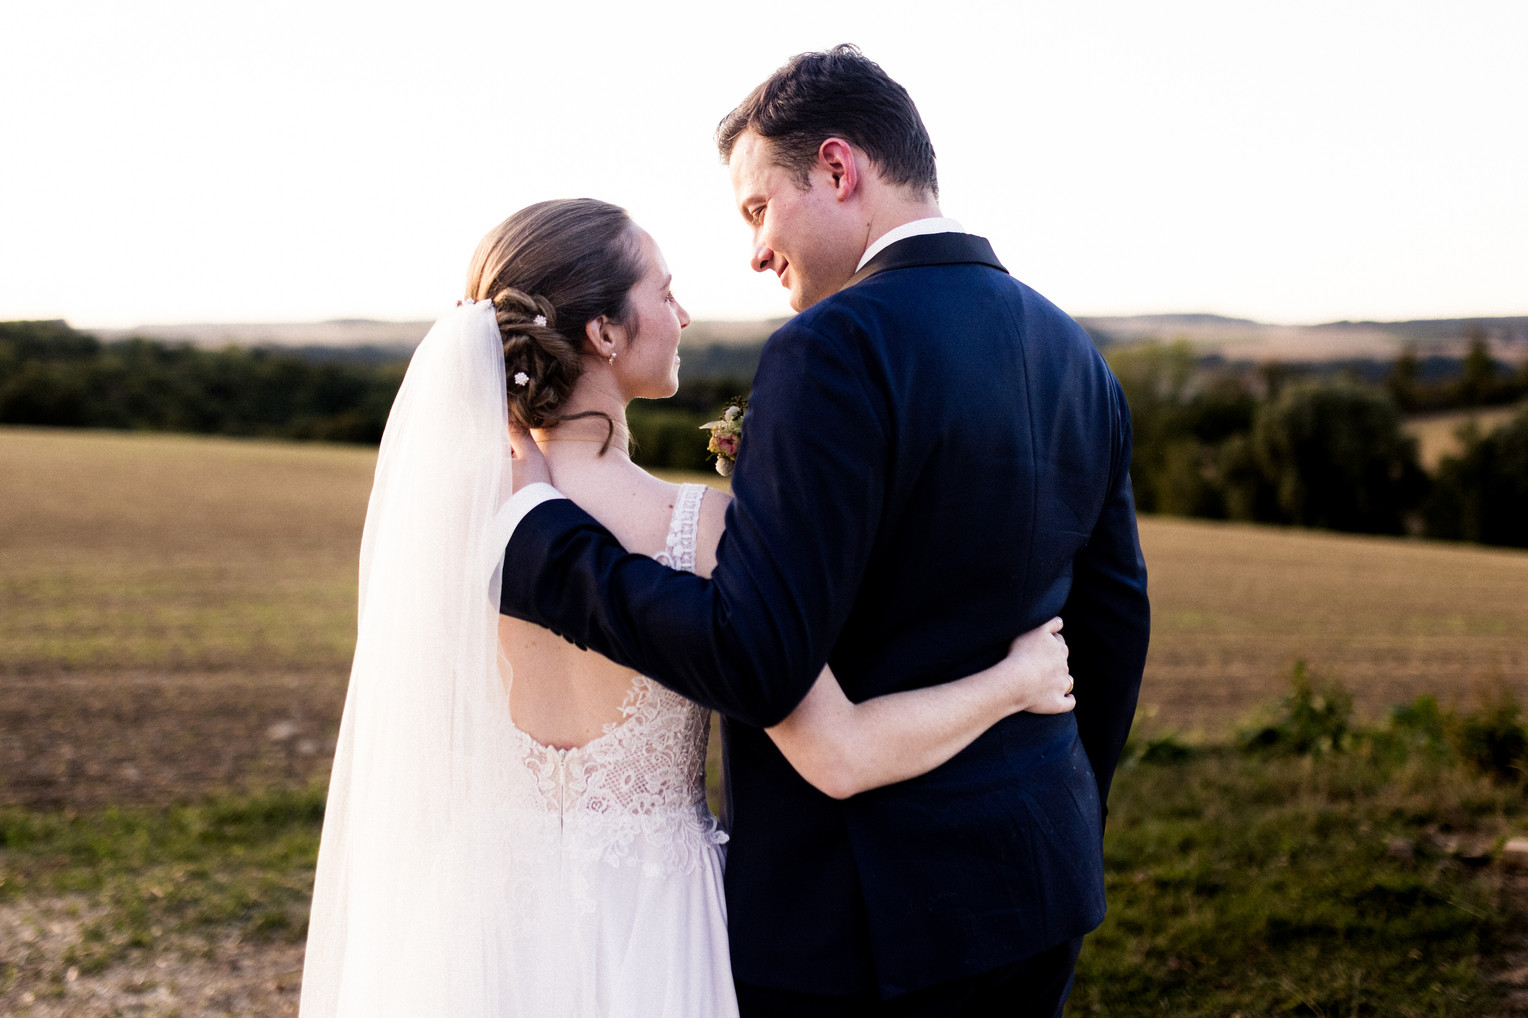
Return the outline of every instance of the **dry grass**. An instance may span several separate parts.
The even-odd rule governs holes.
[[[182,800],[216,790],[290,784],[326,777],[353,649],[358,549],[376,450],[182,436],[3,428],[0,432],[0,734],[0,803],[88,807],[117,802]],[[701,479],[723,488],[726,482],[712,473]]]
[[[1521,406],[1514,406],[1447,412],[1415,416],[1407,420],[1404,427],[1407,433],[1417,438],[1419,458],[1423,466],[1430,471],[1435,470],[1445,456],[1458,454],[1462,448],[1458,435],[1459,429],[1473,421],[1484,435],[1506,423],[1522,410]]]
[[[375,456],[372,450],[172,436],[6,429],[0,432],[0,475],[6,478],[0,506],[0,594],[6,610],[0,621],[0,670],[9,675],[91,670],[291,669],[345,667],[353,638],[356,555]]]
[[[1528,552],[1399,539],[1362,537],[1152,517],[1140,523],[1153,603],[1152,645],[1141,699],[1142,721],[1149,730],[1172,729],[1188,736],[1224,736],[1252,710],[1286,693],[1292,664],[1303,659],[1318,678],[1336,680],[1353,691],[1360,716],[1372,717],[1425,693],[1463,706],[1499,681],[1528,694]]]
[[[0,709],[0,803],[95,805],[105,802],[179,799],[219,788],[299,780],[326,774],[353,643],[356,557],[375,455],[368,449],[293,445],[173,436],[2,429],[0,444],[0,671],[6,690]]]
[[[323,777],[338,719],[353,641],[356,556],[375,456],[371,449],[152,435],[0,428],[0,672],[6,687],[0,718],[0,802],[85,804],[180,797],[218,788]],[[1284,692],[1295,660],[1352,688],[1361,714],[1373,717],[1424,692],[1466,705],[1477,690],[1499,680],[1528,695],[1528,553],[1404,540],[1357,537],[1150,517],[1141,523],[1154,607],[1154,638],[1141,700],[1143,728],[1216,739]]]

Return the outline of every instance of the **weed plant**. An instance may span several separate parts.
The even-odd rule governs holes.
[[[1341,687],[1318,684],[1300,667],[1278,718],[1235,745],[1194,749],[1166,736],[1132,749],[1131,763],[1115,782],[1105,846],[1110,915],[1084,949],[1068,1015],[1213,1015],[1472,1016],[1490,1013],[1502,997],[1493,977],[1523,918],[1514,914],[1509,878],[1493,860],[1508,836],[1528,832],[1528,803],[1519,763],[1500,763],[1525,736],[1511,698],[1500,698],[1471,713],[1444,712],[1428,697],[1395,711],[1387,724],[1370,730],[1352,729]]]

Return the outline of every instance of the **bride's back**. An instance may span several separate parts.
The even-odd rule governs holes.
[[[511,714],[515,725],[538,742],[558,749],[585,745],[623,717],[622,707],[632,689],[635,672],[592,651],[582,650],[543,627],[501,615],[499,625],[501,668],[509,685]],[[554,439],[545,446],[559,489],[602,523],[631,552],[654,557],[665,549],[680,486],[654,478],[621,456],[590,457],[587,450],[562,450]],[[713,564],[724,497],[708,492],[701,515],[696,571],[707,576]]]
[[[558,488],[607,527],[629,551],[652,556],[664,550],[679,487],[656,479],[631,463],[620,448],[626,434],[624,409],[630,399],[671,397],[677,386],[679,335],[689,318],[670,291],[671,278],[654,242],[618,207],[588,198],[537,203],[508,218],[482,240],[469,267],[467,291],[473,299],[492,301],[503,344],[509,420],[542,440]],[[543,746],[567,749],[586,744],[626,716],[621,709],[634,685],[631,670],[578,648],[542,628],[501,617],[499,635],[513,723]],[[720,529],[720,514],[704,506],[696,568],[708,575]],[[617,445],[600,454],[607,438]]]

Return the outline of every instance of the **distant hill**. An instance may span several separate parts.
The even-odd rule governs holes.
[[[1391,360],[1409,346],[1422,356],[1462,356],[1474,334],[1484,335],[1495,359],[1514,364],[1528,361],[1528,316],[1383,322],[1345,321],[1313,325],[1278,325],[1208,314],[1081,317],[1077,319],[1100,346],[1156,341],[1185,341],[1201,353],[1236,361],[1319,361],[1364,359]],[[307,323],[221,323],[141,326],[131,329],[97,330],[96,334],[107,341],[136,336],[203,347],[260,346],[317,350],[368,348],[369,355],[408,354],[428,330],[430,322],[395,322],[355,319]],[[712,347],[729,348],[724,358],[732,363],[744,349],[759,347],[784,319],[761,321],[696,320],[685,332],[685,346],[698,355]]]
[[[137,337],[209,348],[231,346],[297,348],[334,348],[367,347],[410,352],[423,338],[432,323],[427,321],[396,322],[360,319],[299,323],[203,323],[139,326],[128,329],[92,330],[105,342]],[[766,321],[695,321],[684,331],[686,345],[759,346],[785,319]]]
[[[1513,364],[1528,360],[1528,316],[1388,322],[1337,322],[1314,325],[1276,325],[1206,314],[1115,317],[1081,317],[1077,319],[1100,346],[1150,341],[1187,342],[1202,354],[1221,356],[1228,360],[1265,361],[1391,360],[1409,346],[1422,356],[1463,356],[1475,334],[1483,335],[1494,358]]]
[[[430,327],[430,322],[399,322],[354,319],[299,323],[197,323],[166,325],[144,325],[126,329],[97,329],[93,333],[107,342],[135,337],[215,349],[227,346],[297,348],[340,348],[367,347],[395,350],[407,355],[422,339]]]

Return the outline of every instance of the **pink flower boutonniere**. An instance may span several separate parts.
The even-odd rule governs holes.
[[[711,432],[706,451],[716,456],[715,470],[722,476],[730,476],[737,458],[741,440],[743,420],[746,413],[747,399],[739,398],[732,401],[724,410],[721,419],[706,423],[699,429]]]

